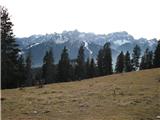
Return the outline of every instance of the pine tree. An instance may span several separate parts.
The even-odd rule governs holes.
[[[145,56],[143,55],[141,59],[140,67],[140,71],[141,70],[145,69],[145,63],[146,65],[145,60]]]
[[[118,56],[117,59],[116,65],[115,69],[116,73],[122,73],[124,69],[124,55],[122,51]]]
[[[89,75],[91,78],[96,76],[96,71],[94,59],[92,57],[90,65]]]
[[[90,58],[87,58],[86,67],[86,78],[90,78]]]
[[[145,51],[143,56],[142,57],[140,65],[140,70],[147,69],[148,69],[152,68],[153,64],[153,55],[152,51],[149,51],[148,47]]]
[[[98,75],[100,76],[104,75],[104,62],[103,64],[104,59],[104,55],[103,52],[104,54],[103,49],[100,49],[98,53],[97,59],[98,71]]]
[[[155,68],[156,68],[160,67],[160,41],[159,39],[158,44],[154,53],[154,58],[153,63]]]
[[[88,58],[86,64],[86,74],[87,78],[91,78],[96,76],[96,67],[93,57],[90,61],[90,58]]]
[[[112,64],[112,55],[110,45],[110,43],[107,43],[105,44],[103,49],[104,53],[103,52],[104,56],[103,61],[104,67],[103,70],[104,68],[104,73],[105,75],[109,75],[113,73]]]
[[[148,60],[147,65],[148,63],[148,69],[154,68],[153,67],[153,52],[151,51],[149,51],[148,56]]]
[[[69,71],[69,79],[72,81],[76,80],[75,71],[75,67],[74,66],[70,64]]]
[[[144,54],[145,62],[145,69],[149,69],[152,68],[153,64],[153,54],[151,50],[150,52],[148,48],[147,48]]]
[[[52,83],[56,82],[55,78],[56,79],[55,75],[56,77],[55,65],[54,64],[54,60],[52,50],[51,48],[48,52],[47,50],[43,60],[42,72],[44,73],[42,73],[43,75],[42,74],[43,78],[44,79],[46,84],[51,83]]]
[[[1,75],[2,75],[1,79],[2,85],[2,89],[5,88],[12,88],[17,87],[18,80],[16,79],[18,78],[17,73],[19,71],[18,64],[18,53],[21,51],[18,49],[18,45],[17,45],[14,37],[12,28],[13,26],[12,21],[11,23],[9,15],[8,10],[1,6],[0,5],[1,9],[0,13],[1,19],[1,66]]]
[[[32,71],[31,67],[32,63],[31,58],[31,53],[30,50],[26,59],[26,80],[25,85],[28,86],[32,86],[33,81],[32,78]]]
[[[65,46],[62,52],[61,57],[61,58],[58,64],[58,74],[59,82],[65,82],[70,81],[70,65],[71,67],[70,62],[67,48]]]
[[[85,61],[84,49],[84,45],[81,45],[78,52],[77,60],[76,73],[77,76],[79,80],[84,79],[86,76]]]
[[[132,60],[133,70],[136,70],[134,71],[138,70],[139,66],[139,61],[141,53],[141,50],[139,46],[137,45],[136,45],[133,50],[132,56]]]
[[[39,87],[37,88],[42,88],[44,84],[44,81],[42,79],[42,68],[41,68],[37,69],[37,71],[35,72],[35,76],[34,81],[35,79],[34,84],[35,85]]]
[[[24,87],[25,85],[26,75],[25,66],[24,59],[22,55],[20,55],[20,57],[18,59],[18,65],[19,71],[17,73],[18,86],[16,87]]]
[[[124,70],[125,72],[129,72],[132,71],[132,66],[130,57],[130,53],[127,51],[124,57]]]

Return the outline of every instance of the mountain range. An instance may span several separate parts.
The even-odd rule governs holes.
[[[66,46],[68,49],[70,59],[75,59],[77,56],[80,45],[83,44],[85,49],[85,57],[92,57],[96,60],[99,49],[103,47],[103,46],[106,42],[110,42],[111,44],[112,53],[113,65],[115,64],[117,55],[122,51],[124,52],[129,51],[131,54],[133,49],[136,44],[140,46],[142,55],[146,48],[148,48],[153,51],[155,50],[157,43],[157,39],[153,39],[149,40],[145,38],[142,38],[136,39],[131,35],[124,31],[120,32],[116,32],[105,35],[106,34],[98,34],[90,33],[80,32],[77,30],[73,30],[75,31],[64,31],[61,33],[57,33],[42,35],[33,35],[29,37],[20,38],[16,38],[16,42],[18,43],[20,48],[22,52],[19,54],[24,54],[25,58],[30,51],[32,58],[32,66],[34,67],[38,67],[42,65],[43,63],[43,58],[47,50],[52,49],[54,58],[54,62],[57,63],[60,58],[61,53],[64,46]]]

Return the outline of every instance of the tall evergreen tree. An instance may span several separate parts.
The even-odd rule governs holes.
[[[160,67],[160,41],[159,39],[158,44],[154,53],[154,58],[153,63],[155,68]]]
[[[145,69],[146,66],[144,65],[146,64],[145,61],[145,56],[143,55],[141,59],[140,67],[140,71],[141,70]]]
[[[25,66],[24,59],[22,55],[20,55],[20,57],[18,59],[18,65],[19,71],[17,73],[18,86],[16,87],[23,87],[25,85],[26,75]]]
[[[31,57],[31,53],[30,50],[26,59],[26,80],[25,85],[28,86],[32,86],[33,81],[32,76],[32,71],[31,67],[32,63]]]
[[[147,61],[148,65],[148,69],[154,68],[153,67],[153,52],[151,51],[149,51],[148,56],[148,63]]]
[[[76,73],[77,76],[79,80],[84,79],[86,76],[85,61],[84,49],[84,45],[81,45],[78,52],[77,60]]]
[[[91,78],[96,76],[96,71],[94,59],[92,57],[90,65],[89,75]]]
[[[104,53],[103,52],[104,56],[103,61],[104,67],[103,70],[104,68],[104,73],[105,75],[109,75],[113,73],[112,64],[112,55],[110,45],[110,43],[107,43],[105,44],[103,49]]]
[[[76,59],[72,59],[71,61],[70,59],[70,70],[69,74],[70,72],[70,77],[72,81],[73,81],[77,80],[75,72],[76,72],[76,68],[77,60]]]
[[[139,46],[137,45],[133,48],[132,59],[133,70],[136,70],[134,71],[138,70],[139,66],[139,61],[141,53],[141,50]]]
[[[13,26],[13,25],[10,19],[9,14],[6,8],[5,8],[1,6],[0,5],[1,9],[0,13],[1,19],[1,66],[1,75],[2,75],[1,79],[2,85],[2,89],[5,88],[12,88],[17,87],[17,72],[19,71],[18,64],[18,59],[17,59],[19,55],[17,54],[21,51],[18,49],[18,45],[16,43],[12,28]]]
[[[145,51],[143,56],[142,57],[140,65],[140,70],[144,69],[148,69],[152,68],[153,64],[153,55],[152,51],[149,51],[148,47]]]
[[[42,79],[42,68],[38,69],[34,74],[35,74],[34,78],[35,82],[34,80],[34,85],[39,85],[41,88],[44,83],[44,81]]]
[[[124,70],[125,72],[129,72],[132,71],[132,66],[131,62],[130,55],[129,51],[127,51],[124,57]]]
[[[95,63],[93,58],[91,58],[91,61],[88,57],[86,64],[86,74],[87,78],[91,78],[96,76],[96,68]]]
[[[104,75],[104,62],[103,64],[104,60],[104,54],[103,49],[100,49],[98,53],[97,59],[98,71],[98,75],[100,76]]]
[[[89,78],[90,76],[90,58],[87,58],[86,67],[86,78]]]
[[[124,55],[122,51],[118,56],[117,59],[116,65],[115,69],[116,73],[122,73],[124,69]]]
[[[65,82],[70,81],[70,65],[71,67],[70,62],[67,48],[65,46],[62,52],[61,57],[61,58],[58,64],[58,74],[59,82]]]
[[[51,48],[48,52],[47,50],[46,53],[43,59],[43,63],[42,70],[43,74],[42,72],[43,79],[44,79],[46,84],[51,83],[52,83],[56,82],[55,78],[56,79],[55,75],[56,77],[55,65],[54,64],[54,60],[52,50]]]
[[[70,64],[69,71],[69,80],[72,81],[76,80],[75,71],[75,66],[74,66]]]

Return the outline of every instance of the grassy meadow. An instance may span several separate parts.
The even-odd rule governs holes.
[[[18,89],[11,89],[1,90],[2,95],[1,99],[2,115],[2,120],[158,120],[158,116],[160,116],[160,68],[156,69],[146,70],[135,72],[118,74],[79,81],[77,82],[60,83],[45,85],[44,88],[30,87],[25,88],[21,90],[17,88]]]

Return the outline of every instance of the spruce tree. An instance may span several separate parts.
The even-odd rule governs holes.
[[[16,87],[24,87],[25,85],[26,75],[25,66],[24,59],[22,55],[20,55],[20,57],[18,59],[18,65],[19,71],[17,73],[18,86]]]
[[[147,65],[148,63],[148,69],[154,68],[153,67],[153,52],[151,51],[149,51],[148,56],[148,60]]]
[[[17,44],[16,43],[12,28],[13,26],[13,25],[10,19],[9,14],[6,8],[5,8],[1,6],[0,5],[1,9],[0,13],[1,19],[1,66],[1,77],[2,89],[5,88],[13,88],[17,87],[18,79],[17,81],[18,75],[17,77],[17,72],[19,72],[18,63],[18,54],[20,51]]]
[[[140,67],[140,71],[141,70],[145,69],[146,66],[145,63],[146,65],[145,60],[145,56],[143,55],[141,59]]]
[[[39,88],[42,88],[44,83],[44,81],[42,79],[42,69],[41,68],[39,69],[35,72],[35,76],[34,81],[35,79],[34,84],[34,85],[38,85]]]
[[[151,50],[150,52],[148,48],[147,48],[144,54],[145,62],[145,69],[149,69],[152,68],[153,64],[153,54]]]
[[[160,41],[159,39],[158,44],[155,50],[154,54],[154,58],[153,63],[155,68],[156,68],[160,67]]]
[[[124,55],[122,51],[119,55],[118,55],[116,64],[115,69],[116,73],[122,73],[124,69]]]
[[[132,71],[132,66],[131,62],[130,55],[129,51],[127,51],[124,57],[124,70],[125,72],[129,72]]]
[[[26,59],[26,80],[25,85],[28,86],[32,86],[33,81],[32,76],[32,71],[31,67],[32,63],[31,57],[31,53],[29,50],[29,52]]]
[[[84,48],[84,45],[81,45],[78,52],[77,60],[76,73],[78,79],[80,80],[85,78],[86,76],[85,62]]]
[[[103,52],[104,54],[103,49],[100,49],[98,53],[97,59],[98,71],[98,75],[100,76],[104,75],[104,62],[103,64],[104,60],[104,56]]]
[[[141,50],[139,46],[137,45],[133,48],[132,59],[133,70],[137,71],[139,67],[139,61],[141,53]]]
[[[104,73],[105,75],[109,75],[113,73],[112,64],[112,55],[110,45],[110,43],[106,43],[104,46],[103,50],[104,54],[103,52],[104,56],[103,59],[104,68],[102,69],[104,69]]]
[[[70,81],[72,81],[76,80],[75,71],[75,67],[74,66],[70,64],[69,71],[69,77]]]
[[[91,78],[96,76],[96,69],[94,59],[92,57],[90,65],[89,75]]]
[[[70,62],[67,48],[65,46],[62,52],[61,57],[58,64],[58,74],[59,82],[65,82],[70,81],[70,65],[71,67]]]
[[[86,67],[86,78],[90,78],[90,58],[87,58]]]
[[[56,82],[55,78],[56,79],[55,75],[56,77],[55,65],[54,64],[54,60],[52,50],[51,48],[48,52],[47,50],[46,53],[43,59],[43,63],[42,70],[43,73],[42,74],[44,81],[45,79],[44,83],[49,84],[47,83],[52,83]]]
[[[148,69],[152,68],[153,64],[153,55],[152,51],[149,51],[148,47],[145,51],[143,56],[142,57],[140,65],[140,70],[147,69]]]
[[[96,76],[96,66],[93,58],[91,58],[91,61],[88,57],[86,64],[86,72],[87,78],[91,78]]]

